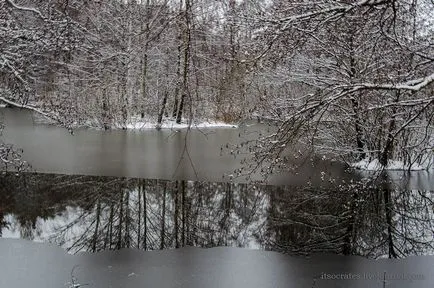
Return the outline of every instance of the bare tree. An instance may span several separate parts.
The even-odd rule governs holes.
[[[416,29],[414,14],[407,12],[416,9],[414,2],[398,1],[364,1],[343,3],[333,2],[318,2],[299,5],[294,2],[275,1],[271,6],[263,9],[262,15],[274,15],[270,17],[257,16],[258,26],[263,28],[257,32],[260,45],[253,60],[270,74],[278,74],[282,80],[291,83],[292,87],[301,87],[303,92],[296,95],[288,94],[283,102],[287,105],[285,114],[274,118],[279,124],[278,131],[260,139],[251,147],[255,152],[257,164],[266,163],[267,173],[283,161],[283,154],[287,146],[294,143],[301,143],[311,148],[307,151],[314,151],[349,163],[362,159],[370,160],[377,158],[382,166],[386,166],[390,160],[400,160],[408,163],[409,170],[415,164],[428,166],[433,153],[428,151],[433,144],[432,109],[433,62],[432,30]]]

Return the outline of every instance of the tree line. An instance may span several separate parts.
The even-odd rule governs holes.
[[[434,3],[423,0],[371,0],[349,1],[216,1],[202,0],[82,1],[34,1],[2,0],[0,4],[1,33],[0,42],[0,100],[8,105],[26,107],[51,118],[65,126],[88,125],[105,128],[126,127],[129,122],[139,120],[156,122],[158,128],[168,118],[180,123],[183,119],[216,120],[231,122],[254,117],[271,119],[279,128],[277,132],[258,139],[254,146],[258,162],[278,163],[287,144],[300,142],[313,151],[349,162],[364,159],[377,159],[384,167],[391,159],[403,161],[409,168],[415,165],[430,166],[433,160],[433,123],[434,39],[432,11]]]

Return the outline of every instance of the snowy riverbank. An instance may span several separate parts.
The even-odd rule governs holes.
[[[183,118],[181,123],[176,123],[176,120],[172,118],[163,119],[162,123],[157,123],[156,119],[149,117],[132,116],[124,123],[116,119],[107,124],[110,129],[125,129],[134,130],[157,129],[185,129],[189,128],[196,129],[219,128],[238,128],[238,124],[230,123],[207,119],[189,119]],[[75,121],[71,122],[61,118],[59,115],[55,114],[48,116],[49,112],[43,115],[40,113],[34,113],[34,121],[39,124],[47,124],[64,126],[58,123],[66,123],[65,125],[73,129],[84,128],[103,129],[105,125],[101,121],[100,119],[94,118],[86,119],[79,121]],[[0,108],[7,108],[7,105],[0,103]]]
[[[220,121],[196,119],[190,122],[188,119],[183,119],[179,124],[173,119],[164,119],[160,125],[155,120],[150,117],[140,118],[142,117],[132,117],[124,124],[116,120],[108,124],[109,129],[114,130],[120,129],[135,130],[163,129],[174,130],[185,129],[189,128],[194,129],[227,128],[238,128],[238,124],[225,123]],[[104,123],[103,123],[97,119],[89,119],[80,123],[76,122],[69,124],[72,129],[82,128],[99,129],[104,129]],[[58,123],[51,119],[37,115],[36,123],[41,124],[59,125]]]
[[[381,165],[378,159],[375,159],[370,161],[367,159],[362,160],[351,164],[350,166],[357,169],[371,171],[389,170],[402,171],[416,171],[431,170],[434,168],[433,161],[426,161],[420,165],[416,163],[411,165],[403,163],[405,162],[394,160],[389,160],[387,166],[385,167]]]
[[[123,128],[136,130],[149,129],[175,129],[198,128],[237,128],[239,125],[232,124],[216,121],[194,121],[190,123],[186,120],[181,121],[178,125],[175,120],[168,120],[170,119],[165,120],[160,124],[154,122],[156,121],[133,118],[125,125],[115,124],[113,128],[121,129]]]

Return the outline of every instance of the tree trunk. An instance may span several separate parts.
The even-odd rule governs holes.
[[[359,154],[357,158],[359,159],[357,160],[361,160],[366,158],[366,153],[364,152],[364,148],[365,146],[363,140],[363,134],[361,122],[359,114],[359,101],[353,98],[352,100],[354,115],[354,122],[356,134],[356,138],[357,150]]]
[[[179,188],[178,181],[176,181],[174,192],[174,204],[175,208],[174,217],[174,233],[175,243],[175,247],[178,248],[180,247],[179,242],[178,231],[179,233],[179,205],[178,196]]]
[[[96,223],[95,227],[93,240],[92,247],[92,252],[96,252],[96,248],[97,244],[98,234],[100,222],[101,208],[101,203],[99,199],[97,200],[96,215]]]
[[[147,99],[147,85],[148,65],[148,37],[146,37],[146,43],[144,49],[144,54],[142,62],[143,67],[142,74],[142,102],[145,103]],[[142,105],[141,110],[141,118],[143,119],[145,115],[145,107],[146,106]]]
[[[124,243],[124,247],[129,248],[130,248],[130,209],[129,205],[130,193],[131,192],[127,191],[125,197],[125,230]]]
[[[127,69],[128,69],[125,64],[124,66],[125,66],[122,72],[121,79],[121,113],[122,129],[126,129],[127,122],[128,118],[128,108],[129,104],[128,102],[127,83]]]
[[[108,234],[106,238],[108,239],[108,245],[110,251],[112,249],[113,237],[113,229],[114,213],[114,209],[113,204],[114,203],[110,204],[109,224]]]
[[[346,255],[352,255],[353,253],[353,247],[356,231],[356,217],[358,212],[357,209],[358,196],[358,192],[356,190],[352,193],[351,202],[348,212],[349,214],[349,219],[348,219],[346,232],[344,237],[343,254]]]
[[[106,88],[103,88],[103,92],[102,90],[103,95],[102,108],[102,112],[103,126],[104,130],[108,130],[110,129],[109,118],[109,101]]]
[[[162,105],[159,113],[157,122],[160,126],[162,124],[163,116],[164,116],[164,112],[166,109],[166,105],[168,96],[168,92],[166,90],[164,93]]]
[[[177,46],[177,58],[176,83],[174,95],[174,104],[172,114],[172,118],[176,118],[177,117],[179,100],[179,95],[181,83],[181,67],[182,41],[182,37],[183,31],[181,27],[182,25],[182,21],[179,21],[178,27],[179,27],[177,38],[178,45]],[[179,9],[179,13],[183,12],[182,11],[182,5],[183,1],[181,0],[180,3]]]
[[[145,25],[145,44],[144,48],[143,61],[142,66],[143,64],[142,77],[142,102],[143,104],[141,108],[141,118],[144,118],[145,114],[145,109],[144,104],[147,99],[147,93],[148,61],[149,40],[150,32],[149,19],[151,18],[150,7],[150,1],[146,0],[145,5],[145,17],[144,17],[146,22]]]
[[[164,181],[163,196],[162,213],[161,226],[160,245],[160,249],[164,249],[165,247],[165,230],[166,204],[166,193],[167,183],[165,182]]]
[[[191,33],[190,29],[191,27],[190,20],[191,22],[191,9],[190,0],[185,0],[186,5],[184,14],[185,16],[185,20],[184,43],[184,53],[183,72],[182,93],[181,100],[179,105],[177,114],[176,123],[181,124],[182,116],[187,95],[188,91],[188,86],[189,66],[190,60],[189,62],[190,55]]]
[[[146,252],[147,248],[147,210],[146,191],[146,182],[143,185],[143,190],[142,188],[143,194],[143,224],[144,222],[143,248]],[[143,180],[145,181],[147,180]]]
[[[185,245],[185,237],[186,219],[186,192],[185,181],[181,181],[182,203],[182,228],[181,241],[183,248]]]
[[[120,205],[119,219],[118,230],[118,234],[116,248],[118,250],[122,248],[122,235],[123,217],[124,219],[123,212],[123,205],[124,193],[121,187],[120,196],[120,200],[119,207]]]
[[[139,180],[138,185],[138,216],[137,235],[137,249],[140,249],[141,239],[141,215],[142,211],[141,200],[141,196],[143,193],[143,188],[142,181],[144,180]]]
[[[363,134],[359,110],[360,102],[359,104],[359,99],[355,99],[359,95],[354,95],[351,99],[354,116],[353,115],[356,135],[356,142],[358,155],[356,159],[361,160],[366,157],[364,150]],[[358,80],[356,76],[357,76],[357,63],[355,57],[354,36],[352,32],[349,36],[349,49],[350,65],[348,73],[351,84]]]
[[[396,253],[394,244],[392,228],[393,228],[392,217],[392,209],[391,190],[389,186],[387,174],[383,178],[383,190],[384,204],[386,220],[387,228],[388,254],[389,258],[398,258],[398,255]]]
[[[392,106],[391,111],[392,109],[392,113],[389,125],[387,132],[387,139],[385,143],[385,146],[381,154],[381,158],[379,160],[381,165],[385,167],[386,166],[387,166],[389,160],[393,157],[394,143],[394,137],[393,132],[395,131],[396,121],[396,106]],[[400,91],[396,92],[396,98],[395,102],[396,104],[399,100],[400,94],[399,92]]]
[[[5,224],[4,216],[4,212],[2,212],[2,208],[0,206],[0,239],[2,236],[2,230]]]

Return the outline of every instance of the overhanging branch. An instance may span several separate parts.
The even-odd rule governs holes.
[[[393,84],[379,84],[365,83],[357,84],[351,87],[352,88],[356,90],[362,90],[366,89],[375,90],[408,90],[416,92],[426,87],[434,81],[434,73],[432,73],[432,74],[422,78],[406,81],[408,82]]]
[[[66,123],[63,122],[53,115],[52,115],[37,108],[29,105],[21,104],[14,101],[8,99],[4,97],[0,96],[0,101],[1,101],[9,105],[14,107],[26,109],[34,112],[50,120],[54,121],[59,124],[63,126],[68,128],[70,131],[70,127],[67,127]]]

